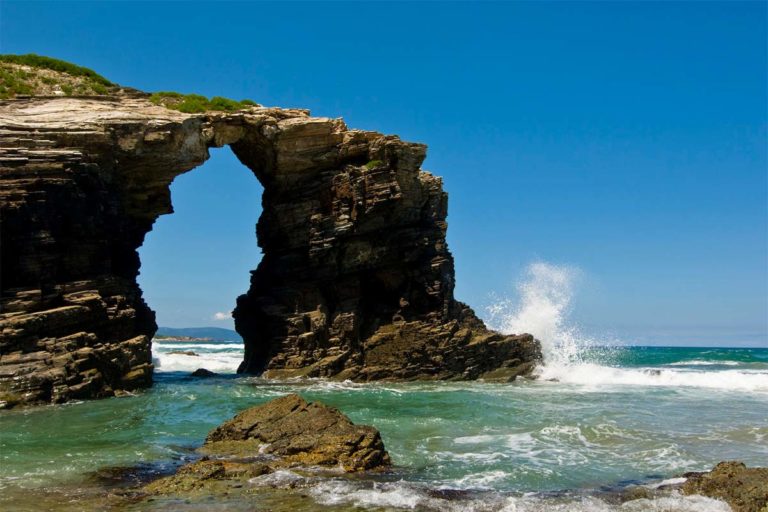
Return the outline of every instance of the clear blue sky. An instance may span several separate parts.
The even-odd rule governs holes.
[[[649,333],[721,332],[759,344],[768,344],[768,242],[766,2],[428,3],[245,3],[11,2],[0,2],[0,52],[39,53],[89,66],[116,82],[149,91],[168,90],[253,99],[267,105],[310,108],[315,115],[344,117],[350,126],[382,131],[430,145],[425,168],[442,176],[449,195],[449,243],[457,262],[457,297],[483,310],[491,292],[510,293],[526,264],[538,260],[578,267],[582,275],[573,313],[575,320],[595,331]],[[142,284],[162,326],[232,325],[212,320],[213,313],[230,311],[260,258],[253,229],[260,210],[260,185],[224,148],[202,167],[177,179],[172,188],[176,214],[161,218],[142,249]]]

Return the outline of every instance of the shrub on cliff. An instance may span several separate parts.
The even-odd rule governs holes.
[[[204,96],[196,94],[183,94],[171,91],[163,91],[154,93],[150,97],[150,101],[157,105],[187,113],[199,113],[209,111],[234,111],[243,109],[252,106],[257,106],[259,105],[251,100],[246,99],[238,101],[227,98],[216,96],[210,99]]]

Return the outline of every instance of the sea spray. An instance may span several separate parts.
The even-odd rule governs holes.
[[[574,284],[579,271],[572,267],[555,265],[544,262],[535,262],[528,266],[521,282],[517,286],[520,301],[516,302],[508,298],[497,299],[488,309],[490,327],[507,334],[524,333],[531,333],[541,342],[545,365],[550,366],[558,366],[579,363],[586,348],[593,345],[592,340],[582,335],[576,326],[568,321],[574,289]]]
[[[576,268],[541,262],[529,264],[517,288],[519,297],[517,301],[499,297],[488,309],[490,327],[507,334],[532,333],[541,343],[544,363],[536,369],[536,375],[543,381],[555,381],[584,388],[603,391],[621,386],[641,387],[652,386],[675,388],[703,388],[764,393],[768,391],[768,374],[760,361],[751,367],[745,362],[709,360],[677,360],[662,366],[650,363],[627,368],[627,362],[637,357],[638,352],[586,336],[569,318],[576,280],[580,272]]]

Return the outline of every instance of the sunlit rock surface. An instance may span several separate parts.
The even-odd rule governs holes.
[[[265,254],[252,275],[249,292],[238,298],[234,313],[237,331],[245,338],[245,359],[239,370],[274,377],[308,376],[360,380],[387,379],[511,379],[530,371],[540,352],[530,335],[506,336],[488,331],[468,306],[454,300],[454,266],[445,241],[447,198],[440,179],[420,169],[427,147],[373,132],[348,129],[342,120],[312,117],[304,110],[255,107],[234,113],[185,114],[151,104],[143,93],[125,92],[112,96],[82,98],[44,97],[0,101],[0,227],[2,267],[0,326],[0,406],[104,396],[152,384],[151,339],[156,329],[153,311],[146,305],[136,281],[140,264],[137,251],[158,216],[172,212],[169,185],[175,177],[204,163],[210,147],[228,145],[263,185],[263,213],[257,224],[258,243]]]

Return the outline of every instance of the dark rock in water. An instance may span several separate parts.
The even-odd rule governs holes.
[[[248,293],[238,298],[233,315],[246,347],[240,371],[274,377],[302,376],[362,380],[387,379],[489,379],[507,381],[529,372],[540,355],[538,343],[529,335],[507,336],[489,331],[469,307],[454,299],[454,263],[446,243],[447,197],[440,178],[420,169],[427,147],[375,132],[349,129],[341,119],[313,118],[304,110],[254,107],[236,112],[183,113],[152,104],[142,92],[122,92],[100,97],[41,97],[0,101],[0,257],[3,285],[0,300],[0,404],[59,402],[77,398],[112,396],[115,391],[149,386],[152,381],[151,340],[157,328],[154,314],[145,303],[136,280],[140,264],[137,250],[158,216],[172,212],[169,187],[175,177],[204,163],[210,148],[228,145],[264,187],[257,237],[264,254],[252,276]]]
[[[144,462],[131,466],[120,466],[102,467],[90,473],[86,474],[86,479],[107,488],[130,488],[146,484],[161,477],[167,476],[174,473],[181,465],[175,461],[173,462],[158,462],[148,463]]]
[[[296,394],[291,394],[258,406],[246,409],[209,433],[200,452],[206,455],[202,460],[181,467],[175,475],[155,481],[144,487],[148,493],[175,494],[201,490],[215,494],[225,488],[234,488],[244,480],[286,468],[307,468],[320,466],[332,469],[341,469],[349,473],[388,468],[391,463],[378,431],[373,427],[353,424],[348,418],[336,409],[316,402],[309,403]]]
[[[170,355],[178,355],[195,356],[199,357],[199,354],[198,354],[193,351],[172,351],[167,353]]]
[[[218,374],[204,368],[199,368],[194,371],[191,374],[192,377],[205,378],[214,377],[218,376]]]
[[[688,480],[681,486],[684,494],[698,494],[717,499],[727,502],[735,512],[766,512],[768,508],[768,467],[747,468],[744,463],[736,461],[719,462],[710,472],[698,473],[688,473],[684,475]]]

